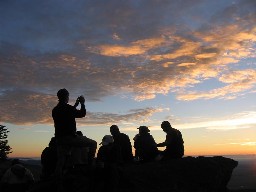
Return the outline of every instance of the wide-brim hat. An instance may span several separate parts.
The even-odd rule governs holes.
[[[136,128],[143,132],[150,132],[149,128],[146,126],[141,126],[138,128]]]

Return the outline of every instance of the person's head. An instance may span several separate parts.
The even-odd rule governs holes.
[[[162,130],[165,132],[166,132],[172,128],[171,124],[167,121],[163,121],[161,125]]]
[[[69,92],[64,88],[62,89],[61,89],[57,92],[57,96],[60,102],[63,102],[68,103],[69,99]]]
[[[145,134],[150,132],[149,128],[146,126],[141,126],[138,128],[136,129],[139,129],[139,134]]]
[[[113,125],[110,127],[110,131],[111,135],[116,135],[120,133],[119,129],[117,125]]]
[[[105,135],[103,138],[101,144],[100,142],[100,146],[102,144],[104,146],[111,144],[115,141],[114,140],[112,136],[113,135]]]

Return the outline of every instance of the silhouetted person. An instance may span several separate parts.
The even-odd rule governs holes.
[[[104,186],[103,186],[105,191],[113,191],[111,192],[117,191],[117,189],[120,177],[120,172],[119,168],[122,163],[121,151],[120,147],[114,144],[114,140],[112,136],[110,135],[105,135],[103,138],[101,144],[103,145],[99,148],[98,152],[96,162],[97,160],[97,164],[99,167],[99,171],[97,180],[102,181],[103,181]]]
[[[72,159],[74,160],[74,164],[77,166],[81,166],[88,165],[88,159],[89,147],[81,147],[79,148],[74,148],[72,151]],[[76,133],[78,137],[84,137],[85,139],[89,139],[85,136],[84,136],[82,132],[81,131],[77,131]]]
[[[182,158],[184,154],[184,143],[181,132],[178,130],[172,127],[170,123],[167,121],[163,121],[161,125],[162,130],[166,133],[166,140],[163,142],[156,145],[159,147],[166,147],[162,154],[163,156],[163,160],[171,159]]]
[[[57,96],[59,100],[59,102],[52,112],[52,116],[54,121],[55,131],[55,136],[57,139],[65,137],[71,137],[76,135],[76,123],[75,118],[81,118],[85,117],[86,113],[85,105],[84,104],[85,100],[82,96],[78,97],[74,106],[72,106],[68,104],[69,100],[69,92],[65,89],[61,89],[57,92]],[[81,109],[79,110],[75,108],[77,107],[80,102],[81,104]]]
[[[57,168],[56,172],[60,172],[65,162],[63,159],[63,155],[67,152],[68,147],[89,147],[89,163],[93,163],[92,162],[94,158],[97,146],[96,141],[85,137],[77,136],[76,131],[77,131],[76,124],[76,118],[81,118],[85,117],[86,113],[85,104],[84,106],[85,100],[83,96],[78,97],[74,106],[68,105],[69,99],[69,92],[65,89],[60,89],[57,93],[57,95],[59,102],[56,107],[52,110],[52,116],[54,121],[55,131],[55,136],[57,140],[58,150],[58,161]],[[76,109],[80,102],[81,107],[80,110]]]
[[[20,163],[18,159],[14,159],[12,163],[12,166],[6,171],[1,180],[1,192],[14,192],[16,191],[20,192],[24,192],[30,189],[30,188],[34,183],[34,179],[33,175],[30,171],[30,170],[26,168]]]
[[[130,141],[129,136],[123,133],[121,133],[117,125],[112,125],[110,128],[110,132],[114,139],[114,144],[120,147],[121,148],[121,152],[124,163],[127,163],[132,162],[133,158],[132,150],[132,146]]]
[[[57,162],[57,147],[56,138],[54,137],[52,137],[48,145],[42,152],[41,156],[42,174],[41,179],[46,179],[50,177],[54,172],[56,168]]]
[[[150,135],[150,131],[147,126],[141,126],[137,129],[139,129],[139,134],[136,135],[134,139],[134,147],[136,150],[136,158],[140,159],[139,160],[139,161],[146,162],[153,161],[157,157],[158,153],[157,145],[152,135]]]

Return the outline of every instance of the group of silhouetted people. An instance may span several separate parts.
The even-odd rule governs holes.
[[[96,179],[101,180],[110,184],[112,192],[116,190],[112,187],[118,183],[121,167],[136,162],[146,162],[182,158],[184,154],[184,148],[182,135],[180,131],[172,127],[168,121],[163,121],[161,127],[166,134],[166,138],[164,142],[158,144],[156,143],[147,126],[141,126],[138,128],[139,132],[133,139],[134,140],[135,156],[133,156],[132,149],[132,145],[128,135],[121,133],[117,125],[112,125],[110,128],[110,135],[105,135],[102,140],[100,148],[98,150],[96,160],[95,158],[97,146],[97,142],[83,135],[82,131],[77,131],[75,118],[82,118],[86,116],[85,101],[83,96],[78,97],[74,106],[68,104],[69,100],[69,92],[65,89],[61,89],[56,93],[59,101],[52,111],[52,115],[55,129],[55,136],[51,140],[48,147],[43,150],[41,157],[41,162],[43,166],[42,174],[42,178],[47,178],[53,175],[62,175],[65,168],[75,166],[95,166],[97,174]],[[166,147],[164,151],[159,151],[157,147]],[[80,109],[76,108],[80,103]],[[105,187],[110,185],[104,185]]]
[[[65,89],[61,89],[56,93],[59,101],[52,111],[52,117],[54,122],[55,134],[51,139],[47,147],[42,151],[41,158],[42,169],[41,180],[48,180],[52,178],[58,178],[59,181],[68,169],[75,167],[79,169],[86,168],[91,177],[92,185],[89,191],[99,191],[103,190],[116,192],[118,183],[122,174],[122,167],[128,165],[135,163],[142,163],[156,161],[182,158],[184,154],[184,148],[182,135],[180,131],[173,128],[168,121],[163,121],[161,127],[166,134],[166,138],[164,142],[160,143],[156,143],[147,126],[141,126],[138,128],[139,132],[133,139],[135,145],[132,146],[129,136],[121,132],[117,125],[110,126],[110,134],[103,137],[96,156],[97,142],[85,136],[81,131],[77,131],[76,122],[76,118],[82,118],[86,116],[85,101],[84,96],[79,96],[76,101],[74,106],[68,104],[69,100],[69,92]],[[27,190],[34,181],[33,176],[30,171],[18,162],[13,161],[12,167],[6,172],[1,181],[1,185],[8,191],[18,188]],[[165,147],[165,151],[159,151],[157,147]],[[135,148],[135,156],[132,152],[133,147]],[[80,103],[80,109],[76,108]],[[58,190],[61,191],[60,187]]]

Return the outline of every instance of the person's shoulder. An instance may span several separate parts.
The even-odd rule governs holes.
[[[150,138],[154,138],[153,135],[149,134],[149,136]]]
[[[172,130],[171,134],[175,135],[179,137],[183,136],[182,135],[181,132],[177,129],[176,128],[172,128]]]
[[[65,109],[63,108],[73,108],[75,107],[66,103],[58,103],[53,109],[53,111]]]
[[[181,133],[180,130],[179,130],[175,128],[173,128],[175,132],[180,133]]]
[[[58,109],[58,105],[56,105],[52,110],[52,112],[56,111]]]
[[[42,152],[43,153],[47,153],[50,149],[50,147],[45,147]]]
[[[124,133],[120,133],[120,135],[122,135],[124,137],[130,137],[128,135]]]
[[[77,109],[73,106],[67,103],[64,104],[61,105],[63,106],[61,106],[63,110],[67,110],[72,111]]]
[[[63,105],[63,106],[71,108],[75,108],[75,107],[67,103],[66,103],[64,104]]]

